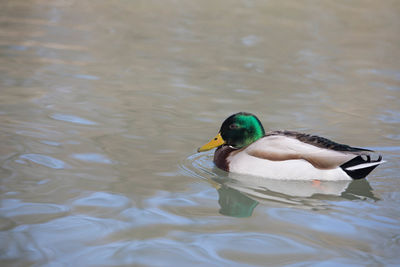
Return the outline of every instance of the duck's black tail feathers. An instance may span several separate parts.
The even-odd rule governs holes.
[[[360,179],[364,178],[374,169],[379,165],[384,162],[381,155],[379,155],[378,159],[374,160],[371,160],[371,156],[369,155],[360,155],[348,161],[341,165],[340,166],[351,178],[356,179]]]

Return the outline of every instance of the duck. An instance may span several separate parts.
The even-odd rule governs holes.
[[[247,112],[239,112],[230,116],[223,122],[217,135],[202,147],[198,148],[198,152],[203,152],[216,148],[213,161],[217,168],[230,173],[258,176],[271,179],[290,180],[315,180],[326,181],[363,179],[379,165],[385,162],[380,154],[376,158],[372,150],[341,144],[320,136],[303,133],[295,131],[281,130],[265,132],[263,125],[255,115]],[[376,159],[372,159],[373,155]]]

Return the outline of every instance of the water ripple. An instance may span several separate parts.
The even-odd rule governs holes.
[[[75,215],[59,218],[40,224],[26,224],[20,225],[8,232],[0,232],[0,249],[2,252],[1,259],[21,259],[21,254],[25,260],[44,261],[55,260],[67,263],[71,258],[71,254],[78,255],[82,253],[82,248],[87,246],[92,242],[94,242],[117,230],[125,229],[128,225],[118,220]]]
[[[73,202],[73,205],[79,207],[77,206],[85,207],[83,206],[89,207],[108,208],[117,209],[121,209],[129,205],[131,202],[129,199],[121,195],[113,194],[105,192],[96,192],[88,196],[78,199]]]
[[[212,161],[213,156],[212,153],[208,152],[206,153],[196,153],[190,156],[182,163],[179,166],[182,173],[182,174],[197,178],[205,179],[209,179],[210,175],[212,177],[217,177],[218,175],[213,172],[212,169],[214,165]]]
[[[104,155],[96,153],[81,153],[79,154],[73,154],[72,157],[82,161],[88,162],[101,163],[110,164],[113,162]]]
[[[24,154],[20,156],[20,158],[29,160],[40,165],[48,167],[54,169],[63,169],[67,167],[67,164],[61,160],[55,158],[50,156],[39,154]]]
[[[28,223],[37,223],[47,221],[51,219],[65,215],[70,209],[66,206],[48,203],[31,203],[23,202],[17,199],[3,199],[1,203],[0,213],[6,217],[11,218],[15,221],[22,221],[27,224]]]
[[[50,117],[56,120],[64,121],[78,124],[89,125],[96,125],[97,123],[80,117],[72,115],[56,113],[56,114],[51,115]]]
[[[77,74],[73,76],[76,78],[90,80],[99,80],[100,78],[96,76],[90,75],[81,74]]]

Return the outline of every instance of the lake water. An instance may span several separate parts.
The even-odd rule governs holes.
[[[355,266],[394,266],[400,264],[400,1],[251,1],[183,1],[126,1],[2,0],[0,4],[0,172],[1,181],[0,232],[0,266]],[[196,154],[196,149],[214,136],[225,118],[239,110],[257,114],[267,130],[288,129],[321,135],[342,143],[373,149],[381,153],[387,162],[375,170],[365,181],[324,183],[279,181],[227,174],[215,168],[212,162],[213,151]]]

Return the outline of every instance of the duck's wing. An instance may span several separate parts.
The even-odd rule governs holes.
[[[264,137],[258,140],[244,149],[245,152],[252,156],[273,161],[280,161],[298,159],[302,159],[311,163],[314,167],[322,169],[333,169],[361,155],[368,155],[370,150],[352,147],[345,145],[336,143],[328,139],[320,137],[303,134],[295,132],[283,131],[278,131],[274,132],[270,132]]]

